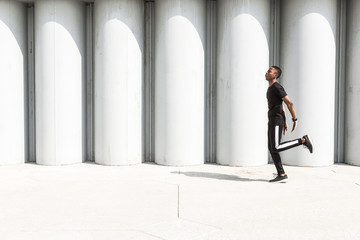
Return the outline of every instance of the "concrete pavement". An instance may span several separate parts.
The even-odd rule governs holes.
[[[92,240],[129,239],[151,240],[160,239],[178,240],[205,239],[214,240],[225,239],[360,239],[360,167],[339,164],[327,167],[310,168],[284,166],[290,178],[286,183],[268,183],[276,169],[273,165],[255,167],[231,167],[208,164],[190,167],[168,167],[148,164],[120,167],[109,167],[88,163],[77,165],[51,167],[26,164],[11,166],[0,166],[0,239],[23,240],[88,239]]]

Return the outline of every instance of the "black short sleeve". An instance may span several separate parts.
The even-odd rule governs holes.
[[[275,92],[279,98],[280,96],[281,100],[283,98],[286,96],[287,96],[287,94],[283,87],[279,84],[275,84]]]

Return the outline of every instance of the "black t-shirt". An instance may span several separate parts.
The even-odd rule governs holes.
[[[282,98],[286,96],[287,96],[287,94],[282,86],[277,82],[276,82],[270,86],[267,91],[268,109],[268,125],[281,125],[281,126],[285,125],[285,116],[283,110],[283,102]]]

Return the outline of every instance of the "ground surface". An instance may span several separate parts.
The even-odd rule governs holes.
[[[287,183],[267,183],[273,176],[275,168],[272,164],[259,167],[230,167],[215,165],[206,165],[190,167],[168,167],[149,164],[121,167],[109,167],[85,163],[77,165],[50,167],[27,164],[12,166],[0,166],[0,239],[49,240],[79,239],[102,240],[125,239],[148,240],[165,239],[169,240],[186,239],[230,240],[235,239],[308,239],[360,239],[360,167],[344,165],[335,165],[327,167],[312,168],[284,166],[290,178]]]

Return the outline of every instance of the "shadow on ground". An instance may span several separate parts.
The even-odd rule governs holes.
[[[224,180],[236,181],[247,182],[268,182],[268,180],[262,179],[257,179],[245,178],[234,175],[221,174],[217,173],[201,172],[184,172],[181,171],[177,172],[170,172],[173,174],[182,174],[189,177],[209,178],[213,179]]]

